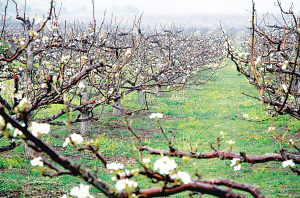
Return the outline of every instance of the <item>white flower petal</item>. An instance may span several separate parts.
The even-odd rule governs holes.
[[[30,162],[32,166],[43,166],[42,157],[38,157],[36,158],[35,158],[32,160]]]

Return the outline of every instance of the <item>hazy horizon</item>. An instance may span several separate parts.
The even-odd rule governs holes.
[[[186,28],[203,29],[220,29],[220,21],[225,29],[237,29],[242,30],[249,24],[248,20],[251,16],[252,0],[213,0],[209,1],[199,0],[127,0],[112,0],[108,1],[100,0],[95,0],[95,14],[98,22],[103,20],[104,13],[106,13],[106,20],[110,20],[113,12],[116,17],[116,21],[124,23],[131,24],[134,19],[142,14],[143,18],[142,20],[144,27],[159,25],[169,25],[173,23],[178,26],[182,26]],[[88,1],[76,0],[56,0],[56,10],[61,9],[61,14],[59,19],[61,22],[65,20],[69,22],[76,21],[92,21],[92,0]],[[36,13],[39,18],[49,10],[49,0],[45,1],[37,0],[27,0],[27,16],[31,17]],[[274,0],[257,0],[255,4],[258,15],[269,13],[279,14],[279,8],[274,4]],[[292,4],[293,0],[283,0],[282,5],[285,10],[288,10]],[[295,13],[299,16],[300,0],[293,3]],[[24,11],[24,0],[16,0],[20,11]],[[8,9],[11,15],[15,14],[15,5],[10,2]],[[5,0],[0,0],[3,11]],[[272,20],[273,18],[269,15]]]
[[[212,0],[208,1],[200,0],[132,0],[112,0],[108,1],[100,0],[94,0],[95,4],[95,11],[107,11],[107,13],[124,14],[139,14],[144,13],[144,15],[162,14],[167,15],[180,14],[184,15],[213,14],[245,14],[249,11],[251,11],[252,5],[252,0]],[[88,1],[76,0],[56,0],[56,6],[58,7],[62,6],[62,11],[66,13],[73,14],[83,13],[92,11],[92,0]],[[274,5],[274,0],[259,0],[255,1],[257,13],[279,13],[279,7]],[[45,1],[37,0],[27,0],[27,5],[31,11],[38,10],[44,12],[48,10],[49,4],[49,0]],[[290,0],[282,0],[282,5],[285,10],[288,10],[293,2],[294,12],[299,14],[300,8],[300,1]],[[24,5],[25,0],[15,0],[20,6]],[[14,10],[15,7],[11,2],[10,9]],[[5,4],[6,0],[1,0],[3,6]]]

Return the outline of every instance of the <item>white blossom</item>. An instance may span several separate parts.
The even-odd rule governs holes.
[[[59,198],[67,198],[69,197],[65,194],[61,197]]]
[[[159,170],[159,173],[162,174],[169,174],[170,169],[171,170],[174,170],[177,166],[176,162],[172,159],[168,158],[170,157],[165,156],[157,160],[154,164],[154,170]]]
[[[126,169],[123,171],[125,171],[125,175],[129,175],[131,171],[130,171]]]
[[[20,131],[20,130],[16,128],[13,135],[15,137],[17,137],[19,134],[20,136],[24,134]]]
[[[72,141],[75,143],[80,144],[83,142],[83,137],[81,135],[73,133],[72,135],[71,133],[71,137],[70,135]],[[70,139],[68,136],[65,140],[64,144],[63,142],[63,147],[66,147],[70,141]]]
[[[191,178],[189,174],[185,172],[179,171],[177,173],[172,175],[171,178],[171,179],[175,179],[173,180],[177,179],[181,180],[182,183],[187,184],[191,182]]]
[[[29,131],[31,131],[32,135],[36,136],[34,137],[39,137],[43,134],[48,134],[50,130],[50,125],[46,123],[43,123],[31,122],[31,126],[29,127]]]
[[[14,96],[17,100],[21,100],[22,99],[22,95],[21,94],[17,94]]]
[[[286,93],[288,89],[286,85],[284,84],[280,85],[282,86],[282,88]]]
[[[261,60],[261,56],[260,56],[256,59],[255,64],[255,65],[259,64]]]
[[[0,130],[1,130],[5,127],[6,123],[4,118],[1,116],[0,117]]]
[[[143,158],[142,161],[144,164],[149,163],[150,162],[150,158]]]
[[[238,158],[234,158],[230,161],[233,162],[229,165],[232,167],[234,167],[234,171],[240,170],[241,168],[240,159]]]
[[[34,166],[43,166],[42,157],[38,157],[30,161],[31,165]]]
[[[121,178],[126,176],[125,172],[119,172],[117,173],[120,177]]]
[[[79,187],[75,187],[71,189],[70,194],[70,195],[75,196],[77,196],[79,198],[94,198],[94,196],[92,196],[89,192],[89,187],[88,185],[80,184],[80,186]]]
[[[80,82],[78,85],[78,87],[82,89],[86,87],[85,86],[83,82]]]
[[[290,139],[289,142],[291,145],[295,145],[295,141],[292,139]]]
[[[238,166],[234,166],[234,171],[237,171],[241,169],[241,164],[236,165]]]
[[[248,114],[244,114],[243,117],[245,118],[249,118],[249,115]]]
[[[46,83],[42,83],[41,85],[41,89],[42,87],[43,89],[47,87],[47,84]]]
[[[114,89],[112,88],[108,91],[108,94],[112,95],[111,94],[113,93]]]
[[[117,170],[125,168],[124,167],[124,165],[117,163],[114,162],[106,165],[107,169],[113,170]]]
[[[26,98],[23,98],[20,102],[18,106],[20,110],[22,110],[26,108],[30,105],[30,101]]]
[[[48,42],[49,40],[50,39],[46,36],[43,36],[42,39],[42,41],[44,44]]]
[[[148,117],[151,118],[163,118],[163,114],[159,113],[153,113]]]
[[[125,53],[125,56],[128,57],[130,56],[132,52],[131,53],[131,48],[128,48]]]
[[[228,144],[231,145],[235,144],[235,141],[230,140],[225,142]]]
[[[295,163],[291,160],[286,160],[288,161],[283,161],[282,166],[284,168],[288,166],[295,166]]]
[[[6,128],[6,130],[13,130],[13,127],[11,123],[7,123]]]
[[[122,179],[116,182],[115,187],[116,189],[120,191],[128,188],[136,188],[138,186],[137,182],[133,181],[130,180],[126,178],[127,179]]]
[[[275,127],[270,127],[272,126],[268,127],[268,130],[266,131],[271,132],[275,130]]]
[[[61,60],[62,62],[66,62],[70,59],[70,55],[66,55],[68,56],[62,56]]]
[[[286,60],[283,65],[282,68],[284,71],[286,69],[289,64],[289,62],[290,61]]]

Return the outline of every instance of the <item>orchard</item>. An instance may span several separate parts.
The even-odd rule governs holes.
[[[43,15],[26,15],[26,9],[14,1],[7,0],[3,5],[0,43],[0,197],[76,197],[80,198],[105,197],[211,197],[295,197],[299,196],[300,152],[299,143],[300,96],[299,87],[300,20],[291,7],[287,12],[278,0],[276,4],[281,14],[273,24],[264,17],[259,22],[254,1],[252,5],[251,19],[247,25],[248,33],[240,37],[224,29],[221,24],[219,31],[203,33],[189,32],[175,23],[167,27],[163,26],[147,27],[143,26],[143,15],[138,16],[129,24],[116,21],[105,14],[99,20],[95,15],[95,2],[91,2],[93,16],[87,24],[60,19],[61,8],[52,0],[48,3],[48,12]],[[8,9],[13,4],[14,16],[9,16]]]

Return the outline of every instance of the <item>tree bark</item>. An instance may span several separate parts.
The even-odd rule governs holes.
[[[89,100],[87,90],[87,84],[86,80],[83,80],[81,81],[85,87],[83,89],[82,87],[81,94],[81,104],[82,104],[88,101]],[[90,123],[89,119],[88,121],[85,121],[81,122],[81,133],[82,135],[86,135],[90,134],[91,130]],[[81,118],[84,119],[89,117],[89,110],[87,109],[82,112]]]
[[[31,83],[32,73],[33,68],[34,56],[33,46],[31,42],[28,46],[27,51],[27,65],[26,78],[28,85]]]
[[[121,110],[117,108],[113,108],[113,115],[119,116],[122,115],[122,111]],[[121,103],[120,99],[115,99],[117,100],[114,100],[113,104],[115,105],[113,106],[121,107]]]
[[[26,81],[27,89],[27,91],[29,87],[27,86],[30,86],[32,81],[32,74],[34,59],[34,55],[33,46],[31,42],[28,46],[27,51],[27,67],[25,81]],[[30,156],[33,156],[33,152],[31,148],[25,143],[24,150],[23,158],[28,159],[33,158]],[[29,94],[27,92],[27,97],[30,98]]]
[[[147,104],[146,103],[146,93],[145,93],[141,90],[137,90],[138,94],[138,104],[143,105]]]

